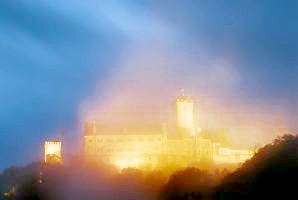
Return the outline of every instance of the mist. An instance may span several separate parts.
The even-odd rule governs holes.
[[[297,115],[297,52],[296,2],[281,3],[277,1],[253,2],[222,1],[215,3],[208,3],[201,1],[131,1],[124,3],[118,0],[101,2],[92,0],[67,2],[54,0],[35,1],[29,0],[25,2],[17,1],[2,1],[0,5],[2,29],[0,31],[1,46],[0,77],[1,102],[0,127],[3,133],[0,147],[2,160],[0,170],[9,165],[22,165],[41,158],[40,149],[43,140],[63,135],[69,153],[79,151],[83,122],[94,118],[105,121],[120,121],[129,116],[110,114],[110,110],[137,111],[141,113],[154,113],[137,120],[160,121],[163,117],[158,114],[161,103],[168,110],[172,110],[169,104],[180,92],[183,87],[187,95],[203,98],[214,110],[219,109],[223,112],[242,112],[244,120],[247,112],[253,112],[257,115],[264,115],[264,119],[281,118],[283,127],[297,127]],[[212,127],[219,126],[222,117],[210,116],[201,111],[202,117],[209,119]],[[249,137],[246,132],[238,136],[241,144],[263,134],[253,130],[254,137]],[[239,117],[230,114],[231,121]],[[135,121],[137,117],[131,116],[131,122]],[[9,143],[3,141],[15,141]]]
[[[222,56],[218,57],[204,53],[204,49],[203,44],[200,48],[192,49],[192,54],[187,54],[180,50],[172,49],[172,43],[160,42],[158,43],[153,41],[148,43],[140,43],[130,46],[121,53],[118,58],[110,68],[110,74],[105,79],[97,82],[97,86],[93,93],[80,104],[80,110],[79,114],[82,124],[86,121],[96,120],[100,123],[105,124],[130,123],[151,122],[160,123],[164,120],[171,118],[170,112],[174,112],[173,102],[177,96],[181,95],[181,89],[184,89],[186,95],[194,97],[199,104],[204,102],[205,108],[198,109],[198,113],[199,119],[196,119],[200,127],[207,127],[206,120],[210,129],[222,128],[228,126],[235,129],[242,123],[246,124],[250,130],[247,132],[232,131],[233,136],[238,143],[245,143],[252,144],[258,141],[269,142],[271,141],[263,137],[264,131],[258,129],[267,127],[276,128],[282,128],[288,126],[287,121],[289,114],[287,111],[288,105],[286,99],[272,97],[268,98],[253,96],[255,94],[248,94],[243,87],[246,74],[243,74],[236,58]],[[252,116],[261,122],[257,124],[250,122]],[[224,121],[228,118],[230,120],[227,126]],[[216,112],[226,114],[216,115]]]

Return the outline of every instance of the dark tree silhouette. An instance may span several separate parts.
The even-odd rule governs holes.
[[[210,173],[206,170],[201,170],[197,168],[192,167],[184,170],[178,171],[177,171],[170,177],[168,182],[161,190],[161,198],[166,200],[169,199],[180,199],[189,198],[190,196],[194,196],[191,198],[199,199],[205,195],[211,187],[213,181]]]
[[[274,140],[273,144],[269,144],[262,148],[255,154],[253,158],[247,161],[237,170],[225,178],[222,183],[217,189],[216,196],[217,199],[287,199],[293,196],[296,196],[296,186],[294,182],[298,179],[298,137],[291,135],[285,135]]]

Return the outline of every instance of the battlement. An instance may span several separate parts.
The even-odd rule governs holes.
[[[53,145],[62,144],[62,142],[57,140],[58,141],[45,141],[44,144],[51,145],[52,144]]]

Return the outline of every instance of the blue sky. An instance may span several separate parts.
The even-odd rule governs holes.
[[[212,95],[217,95],[229,99],[238,99],[242,104],[251,103],[248,99],[263,102],[271,101],[284,103],[269,104],[282,106],[286,111],[287,117],[293,121],[291,125],[297,122],[297,110],[298,38],[298,3],[294,1],[217,1],[212,3],[204,1],[170,1],[166,0],[152,1],[128,1],[63,0],[0,1],[0,131],[1,135],[0,150],[0,169],[13,165],[23,165],[40,158],[41,140],[63,134],[69,145],[71,140],[77,142],[80,135],[80,113],[83,105],[88,102],[101,109],[104,104],[98,107],[99,102],[108,102],[116,93],[109,92],[113,86],[113,80],[138,80],[147,81],[148,94],[152,94],[165,82],[194,91],[208,91]],[[127,84],[119,95],[137,97],[139,93],[128,90],[131,85]]]

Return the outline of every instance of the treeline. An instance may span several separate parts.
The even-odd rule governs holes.
[[[19,199],[21,199],[24,197],[29,196],[33,197],[35,195],[36,187],[38,185],[35,184],[37,180],[39,169],[41,168],[42,164],[41,162],[35,162],[25,167],[13,167],[13,166],[6,169],[1,173],[0,178],[0,193],[3,199],[3,197],[5,192],[9,192],[9,186],[13,185],[17,187],[18,192],[22,195]],[[12,198],[15,199],[16,197]],[[31,199],[33,198],[28,198]]]
[[[278,138],[271,144],[268,144],[257,152],[252,159],[247,161],[239,168],[224,179],[220,185],[215,188],[215,198],[218,199],[291,199],[296,197],[296,181],[298,177],[298,136],[286,135]]]
[[[274,140],[273,144],[269,144],[259,150],[251,159],[246,161],[244,164],[234,171],[228,174],[224,174],[221,181],[214,185],[216,175],[209,172],[193,168],[186,169],[182,171],[177,172],[172,175],[167,183],[163,188],[161,192],[161,199],[167,200],[172,199],[212,199],[216,200],[227,199],[239,200],[258,199],[279,199],[291,199],[296,198],[296,190],[297,186],[296,181],[298,177],[298,137],[291,135],[285,135]]]
[[[168,174],[167,171],[155,171],[147,172],[132,168],[125,169],[119,174],[115,168],[95,163],[89,165],[85,165],[80,158],[74,160],[70,166],[65,166],[64,168],[54,167],[47,171],[48,180],[41,184],[39,184],[35,181],[41,166],[38,162],[19,171],[12,168],[7,169],[0,178],[0,182],[4,180],[11,178],[18,183],[18,198],[21,199],[134,199],[159,199],[163,200],[180,199],[250,199],[288,199],[295,196],[298,160],[298,136],[286,135],[277,139],[271,144],[269,144],[258,151],[252,159],[248,160],[242,165],[234,171],[213,168],[203,169],[193,167],[175,171]]]

